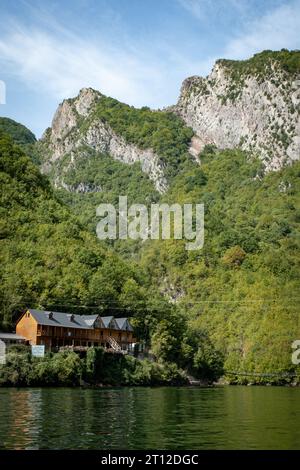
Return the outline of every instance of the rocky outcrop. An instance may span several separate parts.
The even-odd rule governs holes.
[[[101,192],[102,190],[101,186],[92,184],[93,183],[83,183],[83,182],[76,184],[70,185],[65,182],[63,176],[58,176],[54,181],[54,187],[57,188],[61,188],[65,189],[70,192],[81,193],[86,194],[84,193],[88,193]]]
[[[127,164],[132,164],[139,161],[141,164],[142,171],[148,174],[150,178],[154,183],[157,190],[161,193],[165,192],[167,186],[167,182],[164,176],[163,166],[159,161],[159,157],[150,149],[144,150],[126,142],[124,138],[115,134],[111,128],[99,121],[95,121],[88,130],[81,142],[91,147],[100,152],[109,153],[114,158]]]
[[[267,170],[276,170],[284,165],[300,158],[300,121],[299,116],[300,94],[300,78],[295,74],[291,74],[276,65],[276,62],[272,63],[260,74],[250,68],[246,73],[236,71],[233,66],[234,61],[217,61],[210,75],[205,78],[194,76],[186,79],[183,83],[177,105],[171,109],[181,116],[187,125],[192,127],[197,136],[197,150],[201,150],[206,144],[215,144],[219,149],[239,147],[256,154],[264,161]]]
[[[300,120],[299,116],[300,100],[299,51],[290,52],[284,50],[279,52],[265,51],[246,61],[235,61],[221,60],[217,61],[210,75],[205,78],[194,76],[186,79],[183,83],[178,103],[165,110],[174,112],[182,118],[186,125],[192,127],[195,133],[190,142],[189,152],[197,164],[201,163],[199,156],[205,145],[212,144],[220,149],[237,147],[257,155],[264,163],[266,170],[276,170],[300,158]],[[97,115],[97,106],[105,96],[89,87],[81,90],[76,98],[65,100],[58,108],[53,119],[52,126],[44,134],[41,144],[44,149],[43,172],[50,173],[57,186],[64,186],[64,172],[76,168],[77,157],[88,158],[92,154],[88,150],[108,154],[113,158],[127,164],[140,163],[142,169],[150,178],[159,192],[163,194],[167,190],[166,167],[166,160],[149,148],[140,148],[126,137],[126,130],[120,135],[111,127],[103,114],[101,120]],[[85,188],[86,181],[81,181],[78,189],[71,187],[76,191],[93,191],[99,188]],[[175,157],[171,165],[179,165]]]
[[[115,159],[123,162],[129,165],[140,161],[142,170],[147,173],[158,191],[163,194],[167,187],[167,181],[164,175],[164,168],[160,160],[159,156],[154,153],[152,149],[141,149],[136,146],[125,141],[123,137],[116,134],[109,125],[105,123],[93,116],[93,108],[103,95],[101,93],[89,88],[81,90],[77,98],[66,100],[59,106],[54,116],[51,128],[46,131],[42,139],[42,141],[49,155],[45,160],[42,167],[43,171],[47,173],[51,172],[57,162],[59,161],[67,154],[71,154],[71,164],[76,165],[76,154],[79,148],[89,148],[101,153],[106,153],[110,155]],[[66,187],[63,182],[63,178],[55,177],[56,186]]]

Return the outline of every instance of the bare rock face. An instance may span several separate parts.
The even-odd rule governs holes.
[[[256,155],[263,161],[266,171],[277,170],[283,166],[300,159],[300,94],[299,51],[265,51],[245,61],[237,61],[221,60],[217,61],[210,75],[205,78],[197,76],[189,77],[183,82],[178,103],[165,110],[174,112],[182,118],[186,125],[191,127],[195,133],[190,142],[189,152],[197,164],[201,164],[199,155],[206,144],[212,144],[221,149],[237,147]],[[56,186],[67,187],[63,180],[65,171],[76,168],[77,157],[89,159],[91,153],[87,149],[102,153],[108,154],[113,158],[127,164],[140,163],[142,171],[149,175],[155,187],[161,194],[167,190],[166,168],[162,158],[150,148],[140,148],[115,132],[105,119],[97,117],[97,106],[104,97],[101,93],[90,88],[83,88],[77,97],[65,100],[59,106],[54,116],[51,128],[46,131],[41,141],[44,151],[43,171],[51,174]],[[87,187],[83,181],[81,186],[68,189],[83,192],[96,191],[100,188]],[[68,163],[63,159],[68,155]]]
[[[132,164],[136,162],[140,162],[142,171],[149,175],[150,179],[154,182],[156,189],[161,193],[165,192],[167,186],[167,182],[164,176],[163,168],[159,162],[158,156],[150,149],[143,150],[134,145],[127,143],[124,138],[114,133],[110,127],[96,120],[88,130],[82,142],[98,151],[108,153],[115,159],[127,164]]]
[[[82,89],[77,98],[66,100],[60,104],[54,116],[51,128],[46,131],[42,139],[49,152],[49,156],[42,167],[42,169],[45,173],[49,173],[54,166],[56,162],[62,159],[64,155],[71,154],[71,162],[75,165],[76,163],[74,159],[75,151],[82,147],[88,147],[102,153],[110,154],[115,159],[121,161],[127,164],[133,164],[140,161],[142,171],[148,174],[150,179],[154,182],[156,189],[161,193],[165,192],[167,185],[167,181],[164,175],[164,169],[160,161],[159,156],[154,153],[152,149],[141,149],[136,146],[125,141],[123,137],[116,134],[109,125],[96,118],[93,118],[92,114],[94,107],[103,95],[99,92],[89,88],[87,89]],[[61,178],[56,177],[55,182],[56,186],[61,186],[67,189]]]
[[[288,73],[274,62],[266,66],[262,74],[255,71],[237,72],[232,67],[233,61],[222,60],[217,62],[210,75],[205,78],[195,76],[188,78],[183,82],[179,99],[177,105],[171,109],[181,116],[187,125],[192,127],[198,139],[197,144],[197,151],[207,144],[215,144],[219,149],[239,147],[258,155],[264,162],[267,170],[276,170],[289,163],[300,158],[300,121],[299,116],[300,94],[300,79],[297,75]]]

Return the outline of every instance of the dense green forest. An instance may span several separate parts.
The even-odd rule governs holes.
[[[69,165],[70,160],[70,156],[66,155],[58,164],[56,168],[56,174],[63,174],[64,184],[69,186],[70,190],[60,188],[56,193],[60,200],[70,206],[83,225],[94,234],[97,221],[95,208],[102,203],[118,204],[119,195],[126,195],[128,199],[128,205],[138,202],[148,205],[152,202],[158,201],[159,195],[147,175],[143,173],[138,162],[132,165],[126,165],[113,159],[108,155],[98,153],[91,149],[86,148],[80,148],[75,152],[76,166]],[[86,188],[84,193],[80,189],[82,184]],[[69,169],[64,172],[65,167]],[[84,157],[80,156],[84,152]]]
[[[178,295],[178,304],[187,315],[189,327],[194,331],[205,331],[216,348],[225,356],[224,368],[228,371],[252,372],[259,374],[295,372],[291,360],[291,344],[300,334],[299,310],[300,228],[300,162],[277,172],[262,176],[260,162],[250,159],[248,155],[240,151],[217,151],[209,147],[201,156],[202,165],[177,180],[164,198],[166,202],[176,201],[182,203],[200,201],[205,203],[205,241],[203,250],[187,252],[182,241],[153,241],[143,246],[141,263],[152,275],[152,280],[174,296]],[[240,377],[239,381],[257,381],[256,377]],[[268,381],[278,380],[274,377]]]
[[[18,144],[24,145],[28,144],[32,144],[36,142],[35,135],[27,128],[21,124],[9,118],[0,117],[0,130],[5,133],[9,134],[14,140]]]
[[[226,379],[234,383],[283,383],[293,381],[299,370],[291,361],[291,343],[300,336],[299,306],[299,242],[300,207],[299,192],[300,163],[296,162],[280,171],[264,174],[262,163],[250,155],[237,149],[220,151],[208,145],[200,155],[201,166],[197,165],[187,153],[192,132],[173,113],[133,108],[105,96],[97,105],[90,119],[102,119],[127,140],[143,148],[151,147],[163,158],[170,189],[162,196],[157,193],[149,179],[141,171],[139,165],[126,166],[108,156],[91,152],[89,158],[81,159],[79,148],[75,168],[70,169],[63,179],[72,191],[53,189],[46,177],[41,175],[36,164],[40,161],[38,145],[28,149],[16,136],[15,130],[5,129],[22,148],[2,132],[0,138],[2,215],[1,220],[1,328],[10,329],[19,312],[27,306],[76,312],[111,313],[117,316],[131,316],[138,336],[148,343],[161,364],[168,364],[176,370],[184,369],[196,376],[213,380],[225,373]],[[187,251],[183,240],[99,242],[95,235],[95,207],[101,202],[116,203],[119,194],[127,194],[130,202],[205,203],[205,241],[203,250]],[[279,59],[284,70],[297,68],[298,55],[293,56],[293,61],[281,50]],[[81,193],[79,187],[82,182],[100,191]],[[259,71],[262,58],[259,54],[254,60]],[[247,71],[234,64],[238,76]],[[66,162],[62,159],[60,163],[63,169]],[[82,130],[89,124],[82,122]]]
[[[35,164],[40,165],[40,152],[37,141],[35,136],[28,128],[21,124],[9,118],[0,117],[0,131],[6,133],[12,137],[15,143],[17,143],[31,159]]]
[[[51,187],[47,178],[40,173],[37,167],[13,141],[7,134],[0,133],[1,224],[1,284],[0,288],[1,310],[1,327],[10,330],[21,312],[28,306],[39,306],[43,308],[79,313],[91,313],[112,314],[116,316],[130,316],[138,337],[151,345],[153,352],[160,361],[187,368],[202,376],[205,370],[205,375],[213,377],[220,372],[221,360],[214,364],[210,363],[210,358],[218,353],[208,339],[200,345],[193,343],[193,335],[188,332],[186,321],[182,312],[168,301],[152,282],[150,277],[135,260],[124,260],[117,254],[85,229],[66,205],[62,203]],[[202,363],[193,360],[196,355],[203,358]]]

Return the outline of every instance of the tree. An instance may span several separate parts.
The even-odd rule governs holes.
[[[237,245],[228,249],[225,253],[222,259],[223,262],[226,266],[231,267],[239,267],[243,262],[246,256],[246,252],[241,247]]]

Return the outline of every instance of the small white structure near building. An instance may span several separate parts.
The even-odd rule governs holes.
[[[0,365],[1,365],[5,364],[6,360],[6,345],[4,341],[0,339]]]

